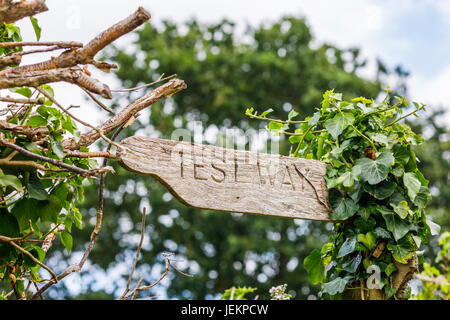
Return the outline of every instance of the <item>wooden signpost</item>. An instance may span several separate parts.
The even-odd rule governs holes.
[[[124,139],[121,143],[123,147],[117,154],[120,164],[128,170],[138,173],[151,175],[163,183],[174,196],[186,205],[198,208],[215,210],[324,221],[332,221],[329,216],[330,211],[327,200],[328,191],[323,177],[326,171],[326,164],[319,161],[239,150],[229,149],[214,146],[136,136]]]

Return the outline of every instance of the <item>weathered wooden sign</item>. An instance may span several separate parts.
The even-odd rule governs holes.
[[[151,175],[164,184],[175,197],[188,206],[222,211],[246,213],[324,221],[330,221],[327,197],[328,192],[323,177],[326,171],[326,164],[319,161],[239,150],[229,149],[214,146],[136,136],[124,139],[120,144],[125,147],[117,152],[119,163],[128,170],[138,173]]]

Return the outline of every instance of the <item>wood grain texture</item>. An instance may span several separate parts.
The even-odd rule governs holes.
[[[323,177],[326,172],[326,164],[319,161],[239,150],[227,149],[214,146],[136,136],[124,139],[121,143],[124,148],[117,153],[118,162],[129,171],[153,176],[166,186],[175,197],[185,204],[192,207],[215,210],[324,221],[332,221],[329,216],[328,193]]]

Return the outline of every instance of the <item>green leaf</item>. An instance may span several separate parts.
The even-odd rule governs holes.
[[[42,184],[40,179],[33,173],[31,173],[30,176],[27,186],[28,196],[30,198],[38,200],[48,200],[49,198],[48,192],[45,189]]]
[[[261,117],[265,117],[266,116],[272,112],[275,111],[271,108],[267,109],[269,110],[264,111],[261,115]],[[250,114],[253,110],[251,109],[247,109],[250,110]]]
[[[394,192],[397,186],[397,184],[391,181],[382,181],[382,182],[375,185],[371,185],[367,183],[364,184],[364,190],[375,198],[379,200],[382,200],[387,198],[391,196]]]
[[[387,239],[391,239],[391,235],[388,231],[381,227],[378,227],[373,231],[375,235],[379,238]]]
[[[30,17],[30,20],[32,24],[38,42],[40,40],[41,34],[41,29],[39,25],[38,24],[38,20],[36,18],[32,17]]]
[[[315,112],[312,117],[308,120],[308,125],[313,126],[311,125],[316,125],[319,121],[321,117],[321,116],[320,112]]]
[[[409,148],[399,145],[395,145],[393,148],[393,154],[396,162],[401,163],[399,164],[405,165],[407,164],[411,156],[411,152],[407,149]]]
[[[352,114],[341,113],[337,113],[333,118],[327,120],[324,125],[327,130],[336,141],[338,137],[349,125],[351,125],[356,120]]]
[[[21,87],[19,88],[14,88],[8,89],[12,92],[20,94],[28,98],[30,98],[32,96],[32,92],[30,88],[26,87]]]
[[[431,198],[431,194],[429,189],[427,187],[421,186],[420,189],[415,198],[413,201],[414,204],[420,208],[425,208],[428,202]]]
[[[349,237],[351,238],[347,238],[339,250],[337,258],[340,258],[355,251],[356,244],[357,240],[356,237]]]
[[[72,249],[73,243],[73,239],[71,235],[67,232],[61,232],[60,235],[61,241],[64,246],[69,255]]]
[[[331,189],[329,192],[329,197],[328,199],[330,204],[333,211],[331,215],[333,220],[345,220],[349,218],[355,214],[359,210],[359,205],[354,201],[352,199],[346,198],[336,189]]]
[[[7,211],[6,209],[0,209],[0,235],[1,235],[9,237],[15,237],[19,236],[19,231],[20,233],[18,221],[15,216]]]
[[[298,114],[295,110],[291,110],[288,114],[288,121],[289,121],[298,115]]]
[[[50,142],[52,149],[52,150],[56,156],[60,159],[62,159],[67,155],[64,153],[64,149],[61,142],[62,141],[58,141],[52,138],[50,138]]]
[[[19,226],[20,232],[29,228],[29,219],[34,224],[39,218],[39,214],[37,204],[37,200],[27,198],[23,198],[16,203],[11,211],[12,215],[16,218]]]
[[[312,251],[304,260],[304,266],[308,273],[309,278],[311,283],[314,284],[318,284],[322,282],[324,278],[324,274],[325,270],[323,262],[321,256],[320,252],[318,250],[317,250]]]
[[[391,251],[392,255],[396,261],[397,261],[403,264],[407,264],[410,259],[413,258],[414,252],[410,250],[411,249],[406,246],[405,246],[398,244],[397,245],[390,243],[389,242],[387,247],[389,251]]]
[[[344,291],[347,284],[352,277],[348,276],[343,278],[339,277],[338,277],[330,282],[324,284],[323,289],[323,293],[327,293],[331,295],[334,295],[338,293],[342,293]]]
[[[392,211],[378,205],[377,209],[382,215],[386,223],[387,228],[393,235],[395,240],[397,241],[407,234],[411,229],[411,225],[408,221],[403,220],[396,214]]]
[[[395,213],[397,213],[401,219],[405,219],[408,215],[410,211],[407,201],[402,201],[396,205],[395,205],[392,203],[389,204],[393,207]]]
[[[221,298],[223,300],[231,300],[231,297],[234,300],[248,300],[245,296],[246,294],[254,292],[257,288],[247,287],[236,287],[238,288],[233,287],[224,291],[224,293]],[[233,298],[231,295],[233,291]]]
[[[369,250],[371,250],[375,247],[376,243],[376,239],[375,235],[371,232],[366,233],[368,234],[358,234],[357,238],[359,242],[363,243]]]
[[[38,115],[34,115],[29,118],[26,124],[26,125],[34,127],[45,126],[47,125],[47,120],[44,118]]]
[[[384,272],[385,272],[386,275],[389,276],[395,271],[397,270],[397,268],[394,263],[392,263],[392,262],[388,264]]]
[[[355,273],[362,260],[362,256],[361,253],[358,253],[358,255],[349,261],[343,264],[342,267],[344,270],[350,273]]]
[[[437,224],[432,221],[430,216],[427,216],[426,219],[427,225],[429,226],[430,230],[432,236],[438,235],[440,232],[441,227]]]
[[[403,178],[403,182],[408,191],[408,195],[413,202],[415,198],[419,192],[421,187],[421,185],[420,181],[416,178],[415,174],[411,172],[408,172],[404,174]]]
[[[363,181],[367,181],[369,184],[374,185],[386,179],[389,173],[390,166],[392,165],[394,158],[390,152],[382,152],[378,158],[374,160],[367,158],[361,158],[356,161],[355,165],[361,167],[361,174],[360,176]]]
[[[392,288],[389,284],[385,287],[386,299],[386,300],[390,299],[395,294],[397,290],[396,288]]]
[[[21,182],[16,176],[12,175],[0,175],[0,185],[3,186],[8,187],[8,186],[13,188],[16,190],[18,190],[22,188],[22,184]]]

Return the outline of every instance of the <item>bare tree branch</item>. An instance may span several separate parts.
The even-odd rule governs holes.
[[[83,70],[77,67],[65,68],[49,70],[32,71],[24,72],[10,72],[0,77],[0,89],[19,87],[25,86],[32,87],[37,87],[43,84],[54,82],[62,82],[60,81],[76,84],[92,92],[100,95],[105,98],[110,99],[112,98],[111,92],[108,86],[86,75]],[[14,70],[12,69],[6,69],[9,70]]]
[[[92,144],[100,138],[99,132],[100,130],[103,134],[107,134],[118,127],[140,111],[144,109],[159,100],[165,97],[169,97],[187,87],[184,81],[179,79],[172,79],[172,80],[150,92],[143,97],[133,102],[97,128],[81,135],[78,143],[72,138],[65,139],[62,143],[64,148],[70,150],[76,150],[83,146],[87,147]]]
[[[55,46],[59,48],[68,48],[83,47],[83,44],[79,42],[71,41],[64,41],[42,42],[30,42],[25,41],[21,42],[8,42],[0,43],[0,48],[20,47],[27,46]]]
[[[13,53],[13,54],[5,56],[0,57],[0,69],[11,66],[12,65],[18,65],[20,64],[22,59],[21,55],[17,53]]]
[[[34,15],[48,10],[44,0],[23,0],[19,2],[14,2],[11,0],[0,0],[0,24],[7,23],[12,23],[25,17]]]
[[[150,19],[150,15],[146,10],[141,7],[139,7],[137,11],[133,14],[104,31],[82,48],[64,52],[56,58],[37,64],[10,69],[0,72],[0,75],[12,72],[24,72],[55,69],[58,68],[68,68],[73,67],[79,64],[97,64],[93,59],[98,52],[106,46],[120,37],[132,31],[145,22]],[[104,63],[100,69],[108,68]]]
[[[107,172],[111,172],[114,173],[114,169],[112,167],[108,167],[97,169],[85,170],[72,165],[67,164],[62,161],[50,158],[33,153],[11,142],[6,138],[4,134],[0,132],[0,145],[10,148],[19,152],[29,157],[45,162],[49,163],[63,169],[79,174],[84,177],[89,177],[93,176]],[[44,168],[48,171],[53,169]],[[7,162],[2,164],[7,166]]]

